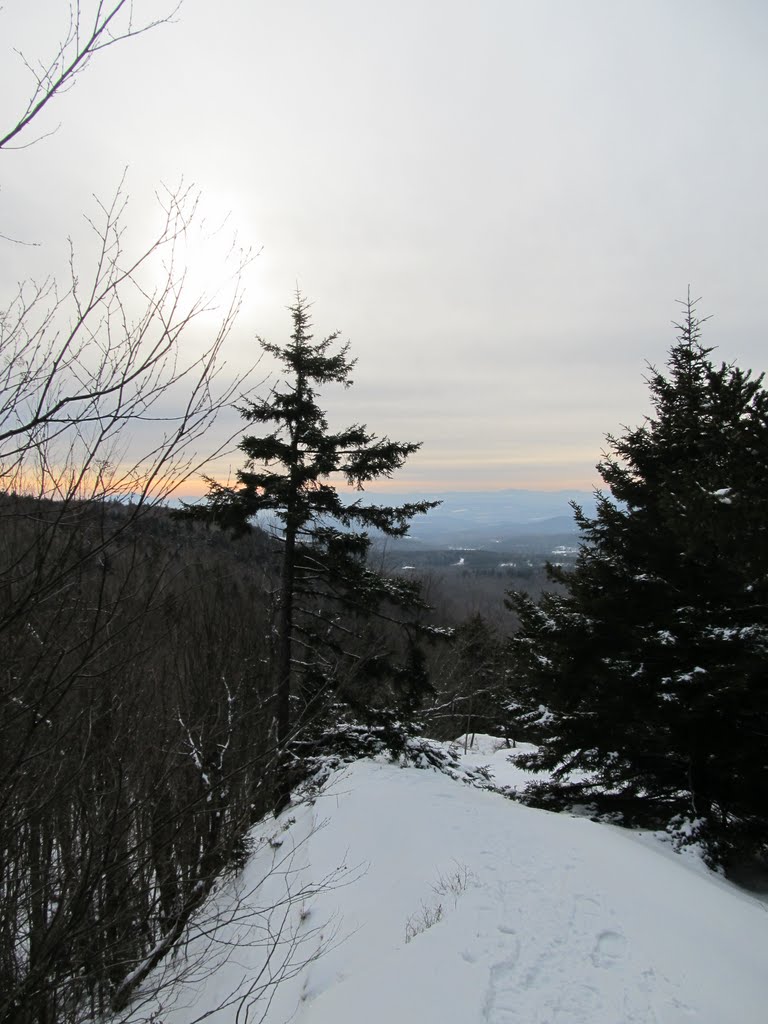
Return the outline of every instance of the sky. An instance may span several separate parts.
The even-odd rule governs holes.
[[[100,53],[74,87],[51,103],[34,127],[46,139],[0,157],[0,232],[36,245],[0,244],[0,293],[5,299],[21,276],[40,278],[63,264],[68,236],[78,238],[96,197],[109,198],[125,171],[134,234],[152,224],[155,189],[182,181],[200,187],[200,209],[210,226],[224,222],[255,255],[245,274],[243,309],[228,342],[227,373],[252,365],[258,355],[257,335],[282,344],[291,330],[287,309],[297,285],[312,303],[317,336],[339,330],[357,358],[353,388],[322,395],[333,425],[362,420],[377,434],[424,444],[390,484],[399,491],[590,488],[600,482],[595,468],[608,434],[639,423],[649,410],[645,363],[663,365],[689,284],[702,315],[713,314],[704,337],[722,359],[761,371],[766,365],[763,297],[768,267],[768,61],[768,5],[759,0],[389,0],[388,4],[359,0],[184,0],[171,23]],[[66,0],[6,0],[0,7],[0,128],[13,124],[29,93],[30,78],[16,51],[33,63],[47,58],[67,27]],[[203,287],[220,275],[219,246],[194,249],[189,278]],[[173,0],[135,0],[136,20],[172,9]],[[235,452],[209,467],[223,479],[241,460]],[[239,427],[233,412],[219,426],[222,437]],[[263,361],[251,381],[257,386],[271,368]]]

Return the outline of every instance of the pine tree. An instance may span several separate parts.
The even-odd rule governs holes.
[[[690,298],[664,373],[651,368],[648,380],[654,413],[638,428],[607,439],[607,451],[598,467],[611,495],[600,493],[594,520],[575,509],[582,537],[576,566],[570,571],[550,567],[550,577],[564,592],[545,594],[537,603],[520,594],[509,596],[522,624],[512,644],[521,688],[515,703],[546,737],[538,754],[527,759],[530,767],[554,772],[555,785],[538,787],[538,796],[562,801],[585,800],[620,809],[628,820],[675,821],[703,841],[712,860],[725,860],[737,849],[765,850],[768,845],[768,591],[768,397],[762,379],[729,364],[714,365],[700,339],[701,324]]]
[[[281,364],[287,375],[264,400],[251,399],[239,410],[248,423],[267,426],[268,433],[244,435],[239,445],[247,460],[233,487],[210,480],[206,505],[187,509],[191,515],[214,520],[238,533],[249,529],[254,516],[268,512],[280,525],[281,559],[275,633],[274,679],[276,699],[276,743],[285,764],[287,745],[309,721],[316,724],[330,701],[341,702],[354,716],[386,722],[409,716],[426,681],[418,646],[415,616],[425,607],[417,584],[377,572],[367,563],[371,529],[393,538],[407,534],[410,518],[435,506],[434,501],[392,506],[343,500],[333,483],[335,477],[361,492],[369,481],[391,476],[422,445],[377,437],[359,423],[334,433],[318,403],[317,388],[334,382],[349,388],[353,366],[348,344],[336,347],[338,332],[314,342],[308,303],[298,291],[291,312],[293,328],[289,344],[282,346],[260,340],[261,348]],[[394,637],[393,622],[406,629],[405,645]],[[376,629],[370,627],[371,616],[379,617]],[[401,658],[392,658],[399,645]]]

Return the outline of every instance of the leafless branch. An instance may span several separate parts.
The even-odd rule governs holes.
[[[201,466],[193,447],[207,431],[216,413],[237,398],[245,375],[224,379],[221,356],[241,303],[240,276],[253,257],[249,252],[238,253],[214,335],[200,355],[182,360],[182,343],[198,320],[213,311],[218,300],[187,296],[184,248],[196,214],[198,195],[192,187],[166,191],[160,196],[161,224],[154,238],[137,253],[128,252],[125,241],[127,197],[122,182],[109,204],[99,204],[99,216],[89,220],[97,245],[89,270],[82,270],[73,248],[70,263],[70,283],[63,294],[54,281],[21,286],[10,306],[0,313],[0,483],[5,489],[53,496],[139,494],[144,498],[165,496]],[[161,425],[152,444],[139,460],[128,458],[125,428],[143,422]],[[179,407],[173,413],[166,407],[172,394]]]
[[[97,53],[115,44],[134,38],[162,25],[173,21],[181,6],[181,0],[166,14],[138,24],[134,21],[133,0],[119,0],[110,4],[99,0],[90,20],[82,9],[81,0],[73,0],[69,9],[69,23],[63,40],[54,56],[46,60],[33,60],[20,51],[15,51],[34,80],[34,88],[25,108],[15,124],[0,137],[0,150],[10,148],[24,148],[39,141],[45,134],[21,145],[10,146],[30,125],[52,100],[72,86]]]

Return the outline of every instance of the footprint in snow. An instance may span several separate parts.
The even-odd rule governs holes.
[[[605,968],[611,967],[625,955],[627,944],[626,938],[619,933],[612,931],[603,931],[598,935],[591,959],[595,966]]]
[[[519,1019],[517,1011],[518,994],[516,980],[516,966],[519,950],[515,949],[508,960],[494,964],[491,969],[488,990],[487,988],[483,1009],[483,1018],[490,1024],[508,1024]]]

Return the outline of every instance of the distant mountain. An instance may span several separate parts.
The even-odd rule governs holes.
[[[516,540],[531,540],[535,538],[566,538],[577,533],[570,502],[575,500],[589,516],[595,513],[595,500],[592,492],[576,491],[540,491],[516,489],[475,492],[411,493],[361,494],[361,500],[379,503],[400,504],[427,499],[441,501],[441,505],[427,514],[414,518],[408,543],[431,546],[507,544]]]

